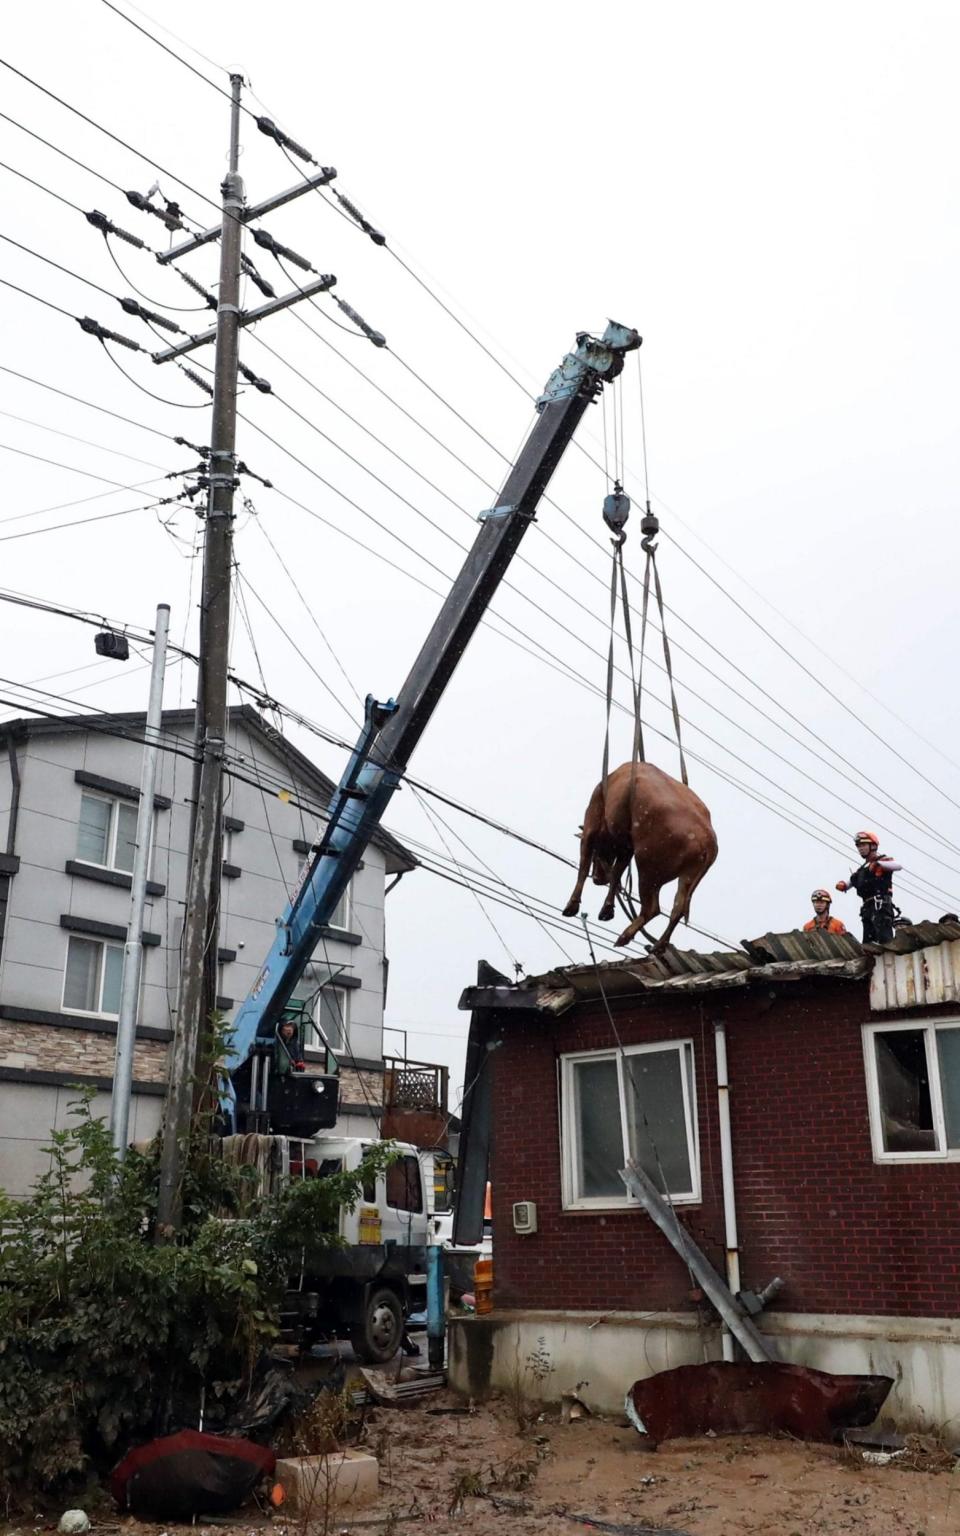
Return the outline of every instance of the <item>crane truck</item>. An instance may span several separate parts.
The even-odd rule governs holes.
[[[363,1141],[325,1136],[336,1125],[339,1093],[335,1058],[327,1045],[326,1070],[273,1071],[281,1026],[292,1021],[303,1039],[303,1007],[292,1000],[299,980],[407,769],[408,762],[534,516],[539,503],[587,407],[623,369],[625,355],[642,344],[638,333],[611,321],[601,338],[581,332],[536,402],[537,417],[494,506],[480,513],[477,535],[398,696],[382,702],[366,697],[364,722],[295,893],[277,922],[272,946],[232,1028],[226,1064],[229,1084],[222,1105],[224,1127],[235,1136],[270,1137],[272,1177],[300,1177],[359,1167],[365,1148]],[[289,1308],[299,1320],[302,1334],[348,1336],[363,1359],[381,1361],[391,1357],[401,1341],[406,1316],[422,1307],[430,1223],[423,1168],[414,1147],[399,1146],[397,1161],[366,1188],[356,1211],[341,1213],[341,1247],[326,1253],[323,1273],[302,1276]]]

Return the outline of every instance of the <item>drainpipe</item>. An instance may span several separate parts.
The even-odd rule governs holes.
[[[7,743],[11,780],[11,799],[9,811],[6,845],[6,853],[11,856],[15,855],[21,787],[21,778],[15,742],[11,734],[7,739]]]
[[[741,1290],[739,1253],[735,1197],[728,1070],[725,1026],[722,1021],[714,1021],[723,1200],[727,1285],[735,1297]],[[728,1329],[724,1329],[722,1336],[722,1352],[724,1361],[733,1361],[735,1357],[734,1340]]]

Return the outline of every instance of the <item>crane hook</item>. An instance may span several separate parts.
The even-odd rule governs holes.
[[[616,536],[612,542],[615,548],[622,548],[626,537],[624,529],[630,513],[630,498],[624,494],[620,480],[615,480],[613,492],[605,497],[603,505],[603,516],[606,523]]]

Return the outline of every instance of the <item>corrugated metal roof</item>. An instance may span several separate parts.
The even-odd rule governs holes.
[[[950,928],[957,928],[957,938],[937,941],[933,944],[904,953],[886,948],[877,957],[871,978],[870,995],[871,1010],[878,1012],[960,1001],[960,928],[951,923]],[[923,927],[943,926],[930,924]]]
[[[565,967],[505,987],[466,990],[461,1006],[526,1007],[559,1015],[579,1001],[610,1000],[656,993],[672,995],[737,989],[759,984],[821,978],[857,979],[871,973],[871,1007],[877,1011],[960,1000],[960,923],[923,923],[899,929],[891,945],[863,947],[852,935],[833,935],[818,930],[768,934],[744,942],[741,951],[690,952],[670,947],[659,956]]]

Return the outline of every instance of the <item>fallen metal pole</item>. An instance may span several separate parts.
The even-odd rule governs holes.
[[[659,1191],[647,1174],[631,1159],[620,1175],[628,1190],[641,1204],[677,1252],[750,1360],[756,1363],[774,1360],[774,1355],[767,1341],[757,1330],[737,1299],[716,1272],[690,1234],[681,1225],[672,1206]]]

